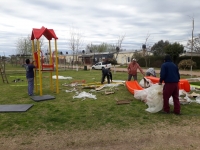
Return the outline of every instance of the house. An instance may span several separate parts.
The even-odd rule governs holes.
[[[92,65],[98,62],[105,61],[106,61],[110,59],[114,59],[116,58],[118,64],[127,64],[131,62],[131,60],[134,56],[135,52],[143,54],[143,53],[142,49],[141,51],[121,51],[117,54],[116,52],[103,52],[91,53],[81,54],[81,53],[76,56],[77,55],[70,54],[58,55],[59,63],[62,62],[64,64],[63,62],[64,60],[66,64],[70,64],[71,65],[74,57],[74,62],[79,64]],[[147,52],[149,56],[150,55],[154,55],[150,52]]]
[[[134,53],[134,51],[120,51],[117,55],[117,53],[114,54],[114,58],[116,58],[118,64],[127,64],[131,62],[131,58],[133,57]]]

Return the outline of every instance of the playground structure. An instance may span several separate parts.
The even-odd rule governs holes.
[[[126,81],[125,83],[126,87],[131,94],[134,94],[134,90],[143,90],[143,88],[139,85],[137,81]],[[179,84],[179,89],[182,89],[186,91],[186,92],[190,92],[190,85],[188,81],[189,80],[184,79],[180,79]],[[154,84],[159,83],[159,78],[151,76],[146,76],[145,78],[149,79]]]
[[[35,74],[35,78],[34,76],[35,82],[35,90],[36,94],[38,92],[37,77],[37,70],[39,74],[40,97],[41,96],[43,95],[42,88],[42,72],[45,71],[51,72],[50,73],[50,87],[53,92],[54,88],[53,90],[52,72],[55,71],[56,71],[56,93],[59,93],[58,74],[58,62],[57,57],[58,59],[57,46],[57,40],[58,38],[55,33],[53,29],[48,29],[44,27],[42,27],[39,29],[33,28],[31,38],[32,44],[32,48],[33,60],[35,60],[35,67],[36,65]],[[48,40],[49,46],[50,59],[49,64],[44,64],[43,58],[43,54],[40,48],[40,42],[39,40],[41,36],[44,36]],[[54,42],[55,50],[52,54],[51,41],[54,37]],[[55,68],[54,65],[53,58],[55,53]],[[36,40],[36,44],[35,43]],[[36,47],[34,46],[36,45]]]

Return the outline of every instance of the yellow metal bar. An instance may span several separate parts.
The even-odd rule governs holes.
[[[34,70],[34,86],[35,88],[34,89],[36,94],[38,92],[37,81],[37,73],[35,68]],[[32,40],[32,56],[34,61],[35,57],[34,59],[34,53],[35,49],[34,40]],[[35,64],[35,63],[34,62],[34,64]]]
[[[59,93],[59,89],[58,76],[58,58],[57,60],[58,56],[57,47],[57,42],[55,38],[55,47],[56,59],[55,57],[56,61],[56,93],[58,94]]]
[[[51,41],[49,39],[49,47],[50,61],[51,66],[53,64],[52,57],[51,45]],[[53,88],[52,75],[52,70],[50,73],[50,87],[51,91],[55,90]]]
[[[41,52],[39,51],[41,51],[40,48],[40,44],[38,38],[37,41],[37,47],[38,61],[38,65],[39,69],[38,67],[39,72],[39,76],[40,86],[40,95],[41,97],[43,93],[42,92],[42,77],[41,64],[41,60],[40,56]]]

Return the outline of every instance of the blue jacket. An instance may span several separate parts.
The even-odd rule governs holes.
[[[26,73],[26,78],[34,78],[34,70],[32,69],[36,67],[32,64],[27,64],[25,65]]]
[[[160,81],[158,82],[162,83],[164,81],[166,83],[174,83],[179,82],[180,78],[179,70],[177,66],[170,60],[166,60],[165,63],[162,64],[160,74]]]

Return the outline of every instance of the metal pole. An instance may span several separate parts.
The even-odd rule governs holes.
[[[193,46],[193,39],[194,25],[194,17],[192,20],[192,34],[191,47],[191,60],[192,62],[192,58]],[[192,76],[192,64],[191,66],[191,78]]]

